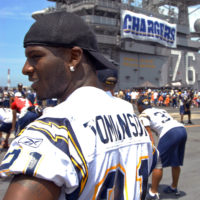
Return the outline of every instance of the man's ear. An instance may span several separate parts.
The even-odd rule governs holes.
[[[83,56],[83,50],[79,47],[76,46],[71,49],[71,53],[70,62],[69,61],[70,66],[74,66],[75,69],[80,63]]]

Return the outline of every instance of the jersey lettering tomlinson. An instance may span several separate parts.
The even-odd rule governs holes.
[[[118,114],[114,117],[110,115],[106,116],[106,115],[101,116],[101,115],[95,117],[94,123],[92,123],[88,122],[84,124],[85,129],[87,127],[91,128],[91,129],[95,135],[98,134],[101,141],[105,144],[107,143],[134,137],[143,136],[143,135],[147,136],[146,132],[142,126],[136,115],[127,113],[129,114]]]

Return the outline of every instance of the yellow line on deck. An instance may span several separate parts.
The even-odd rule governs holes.
[[[188,125],[184,126],[188,128],[189,127],[200,127],[200,125]]]

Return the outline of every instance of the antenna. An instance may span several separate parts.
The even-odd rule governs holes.
[[[11,84],[10,77],[10,69],[8,69],[7,84],[7,85],[9,89]]]

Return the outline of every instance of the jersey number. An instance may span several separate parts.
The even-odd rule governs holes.
[[[160,112],[155,112],[154,115],[157,116],[161,117],[162,119],[162,121],[160,122],[165,123],[170,120],[170,117],[166,115],[164,114],[166,113]]]
[[[117,167],[113,167],[108,170],[107,169],[106,175],[105,175],[103,180],[95,187],[95,194],[100,186],[99,192],[97,197],[94,196],[93,199],[100,200],[110,200],[114,199],[121,200],[128,200],[128,194],[126,186],[126,173],[123,167],[119,164]],[[146,158],[148,158],[148,156],[144,156],[146,157],[141,157],[140,160],[139,164],[137,166],[137,172],[136,181],[140,181],[140,198],[141,200],[145,200],[146,193],[148,180],[148,162]]]
[[[124,191],[124,185],[125,183],[124,176],[123,172],[119,169],[115,170],[117,171],[112,171],[107,175],[105,180],[102,186],[98,195],[97,200],[101,200],[105,199],[107,200],[116,199],[116,197],[120,200],[124,200],[123,189]]]
[[[137,167],[138,171],[137,169],[137,174],[138,174],[136,178],[136,180],[140,182],[140,192],[141,198],[139,199],[144,200],[145,200],[147,188],[148,180],[148,159],[147,161],[148,156],[143,156],[145,157],[140,157],[140,161]]]
[[[0,171],[6,169],[10,169],[8,168],[12,165],[19,155],[21,151],[21,149],[15,149],[14,151],[7,153],[2,162],[2,164],[0,168]]]
[[[26,165],[26,169],[24,171],[25,174],[33,176],[36,168],[40,159],[41,159],[41,155],[39,153],[35,152],[30,152],[25,159],[29,161],[27,167]],[[16,149],[11,152],[8,152],[4,158],[2,162],[2,164],[0,168],[0,172],[2,171],[6,172],[6,170],[9,174],[9,169],[13,164],[18,157],[21,151],[21,149]]]

